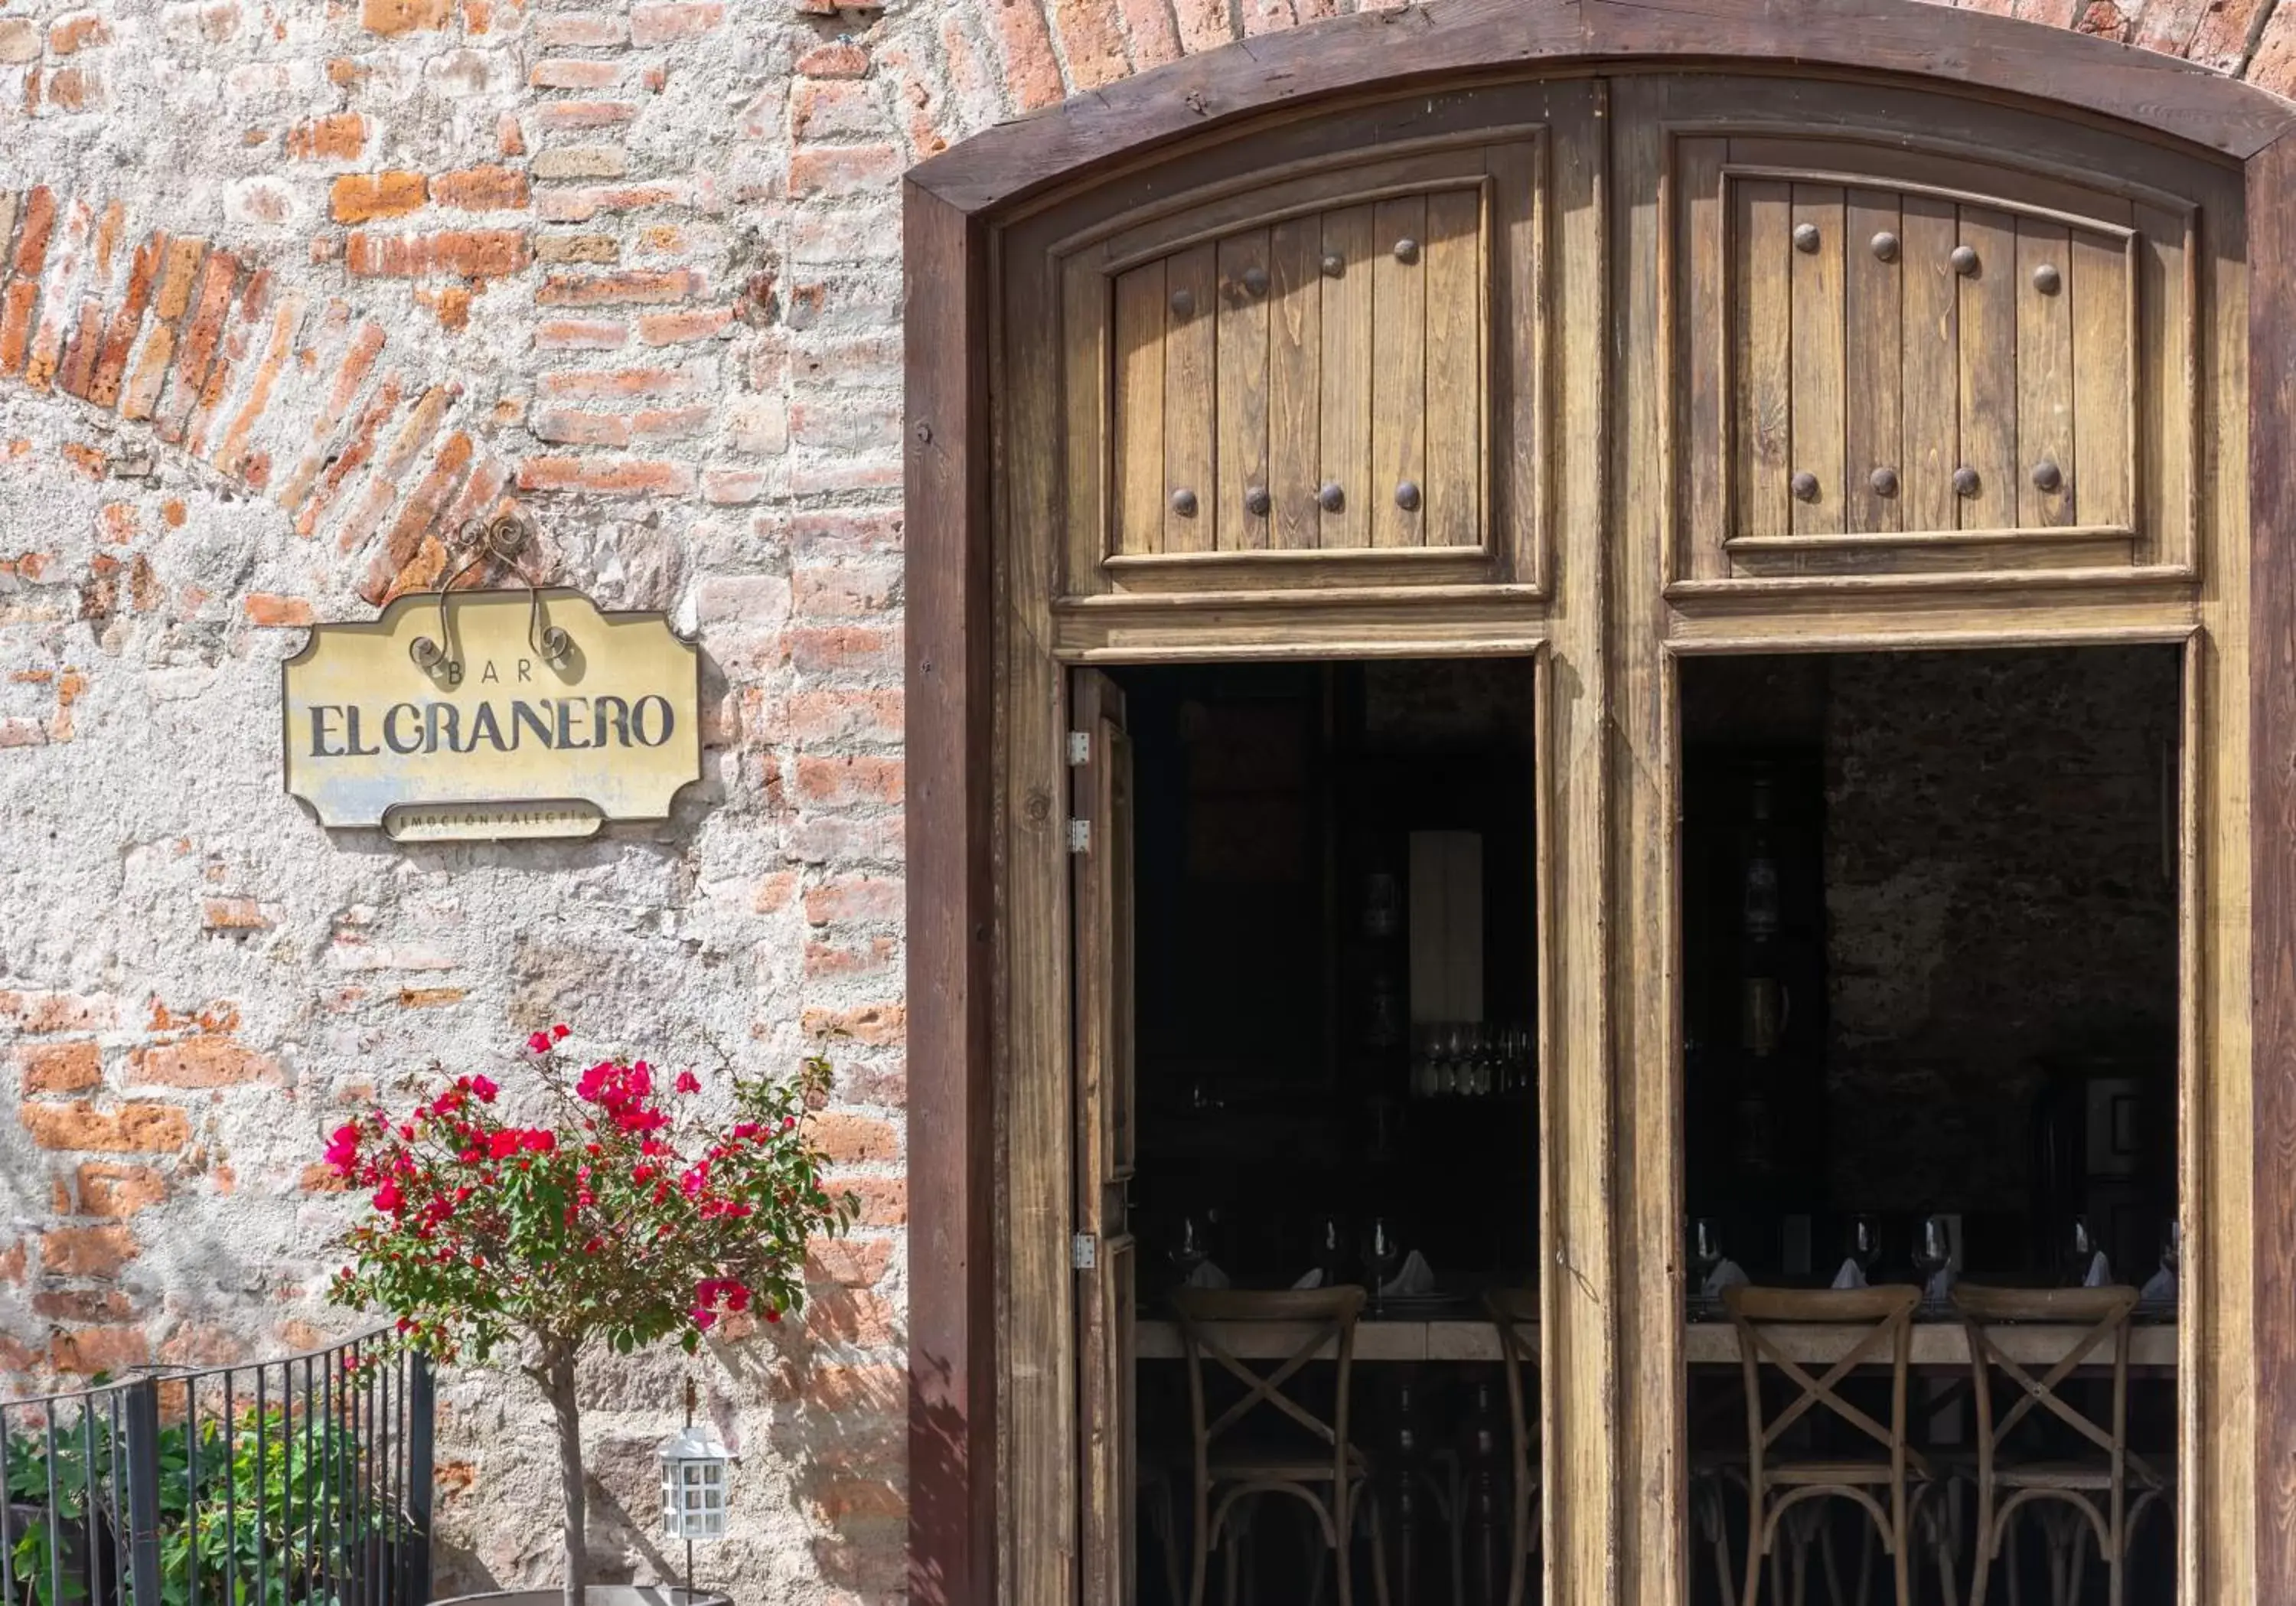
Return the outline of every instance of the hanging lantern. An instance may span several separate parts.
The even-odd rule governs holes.
[[[706,1423],[690,1425],[664,1443],[658,1454],[661,1470],[662,1517],[667,1536],[687,1540],[721,1538],[726,1535],[731,1456],[713,1429]]]

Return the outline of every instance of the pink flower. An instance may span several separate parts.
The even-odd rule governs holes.
[[[481,1102],[491,1103],[498,1092],[498,1086],[487,1077],[481,1075],[471,1079],[470,1090]]]
[[[396,1215],[399,1211],[404,1202],[402,1193],[395,1181],[386,1181],[373,1196],[373,1204],[377,1209]]]
[[[520,1141],[522,1148],[530,1152],[545,1153],[554,1150],[556,1141],[554,1134],[548,1130],[537,1128],[529,1130],[521,1134]]]
[[[691,1070],[680,1071],[676,1080],[675,1086],[676,1091],[682,1094],[691,1094],[700,1091],[701,1084],[697,1076]]]
[[[698,1165],[684,1174],[680,1180],[681,1191],[689,1199],[696,1198],[707,1185],[708,1176],[708,1168],[706,1165]]]
[[[513,1131],[504,1130],[491,1134],[488,1140],[488,1157],[494,1158],[507,1158],[516,1154],[520,1148],[520,1134]]]
[[[562,1041],[570,1034],[570,1027],[563,1024],[558,1024],[552,1026],[551,1033],[554,1041]]]
[[[698,1305],[689,1313],[697,1328],[705,1330],[713,1326],[718,1319],[716,1312]]]
[[[540,1030],[530,1034],[527,1042],[527,1046],[530,1051],[537,1055],[547,1053],[553,1046],[554,1038],[549,1034]]]
[[[345,1124],[333,1132],[324,1154],[325,1162],[340,1174],[348,1175],[356,1165],[359,1132],[356,1124]]]

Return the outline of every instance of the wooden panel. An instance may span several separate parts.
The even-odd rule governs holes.
[[[1171,552],[1211,551],[1215,527],[1210,507],[1217,491],[1214,419],[1217,349],[1216,266],[1214,248],[1209,243],[1176,253],[1166,260],[1163,551]],[[1174,502],[1181,492],[1193,493],[1194,512],[1184,512]]]
[[[1114,314],[1116,515],[1119,531],[1113,549],[1128,555],[1161,551],[1164,518],[1165,265],[1160,260],[1125,274],[1116,280]],[[1071,374],[1071,384],[1087,382]]]
[[[1340,486],[1341,507],[1321,513],[1319,546],[1328,548],[1367,547],[1371,542],[1370,482],[1373,468],[1373,414],[1374,214],[1371,207],[1356,207],[1326,214],[1323,220],[1323,253],[1338,271],[1325,270],[1323,285],[1321,405],[1321,480]]]
[[[1484,440],[1489,396],[1484,371],[1488,342],[1483,318],[1487,275],[1482,197],[1479,190],[1438,192],[1426,199],[1426,399],[1423,540],[1428,547],[1471,547],[1482,542]]]
[[[1909,531],[1947,531],[1958,527],[1958,510],[1951,480],[1959,461],[1959,283],[1948,259],[1959,238],[1957,209],[1949,202],[1917,195],[1905,197],[1901,206],[1899,278],[1901,295],[1901,528]]]
[[[1734,533],[1754,536],[1784,535],[1792,527],[1789,460],[1792,444],[1792,197],[1791,186],[1780,182],[1750,181],[1733,185],[1734,263],[1738,279],[1734,414],[1740,435],[1734,450],[1739,476]]]
[[[1314,497],[1320,480],[1320,374],[1322,359],[1322,224],[1312,215],[1279,223],[1271,230],[1270,249],[1273,306],[1270,320],[1268,482],[1271,498],[1269,547],[1284,550],[1309,549],[1318,546],[1321,515]]]
[[[2134,392],[2144,420],[2136,462],[2138,508],[2156,561],[2189,564],[2194,560],[2201,491],[2197,480],[2195,420],[2200,399],[2192,324],[2196,268],[2185,248],[2186,220],[2163,209],[2143,206],[2136,216],[2140,240],[2136,252],[2139,368]]]
[[[1218,243],[1218,365],[1216,493],[1205,512],[1214,520],[1217,548],[1225,551],[1264,549],[1268,544],[1268,517],[1249,511],[1247,495],[1267,485],[1270,292],[1269,233],[1261,229],[1227,237]]]
[[[1070,590],[1098,589],[1098,567],[1115,547],[1111,522],[1115,502],[1109,478],[1114,466],[1111,373],[1115,363],[1111,329],[1113,285],[1092,263],[1073,257],[1062,264],[1062,368],[1067,417],[1063,460],[1067,510],[1062,555],[1064,585]]]
[[[1854,532],[1899,531],[1904,492],[1900,411],[1903,385],[1904,308],[1902,251],[1878,252],[1874,242],[1882,235],[1902,238],[1901,202],[1895,192],[1858,189],[1846,194],[1842,244],[1846,319],[1843,476],[1844,528]],[[1877,484],[1876,474],[1895,475],[1895,490],[1886,480]]]
[[[1374,210],[1373,257],[1372,471],[1365,489],[1373,545],[1385,548],[1422,545],[1423,497],[1406,497],[1401,486],[1423,487],[1426,397],[1427,289],[1424,241],[1428,211],[1423,195],[1379,202]]]
[[[1682,397],[1683,424],[1674,449],[1681,464],[1685,501],[1669,574],[1716,578],[1727,571],[1721,547],[1729,531],[1731,482],[1728,410],[1722,383],[1730,366],[1731,319],[1727,299],[1727,221],[1724,205],[1722,167],[1729,146],[1723,139],[1684,137],[1673,146],[1672,178],[1679,201],[1669,245],[1679,323],[1668,332],[1673,362],[1669,384]]]
[[[1843,192],[1835,186],[1795,185],[1792,191],[1792,227],[1797,235],[1808,228],[1816,231],[1815,248],[1804,250],[1797,241],[1791,251],[1792,348],[1789,474],[1814,477],[1816,494],[1790,499],[1791,529],[1796,534],[1837,534],[1844,530],[1843,449],[1844,405]]]
[[[2077,523],[2073,416],[2072,309],[2065,277],[2071,237],[2065,227],[2021,217],[2017,223],[2016,270],[2013,286],[2016,309],[2018,525],[2027,529]],[[2054,489],[2047,488],[2047,469],[2055,469]]]
[[[1501,575],[1523,583],[1543,583],[1555,449],[1549,413],[1561,410],[1552,375],[1560,345],[1547,265],[1553,207],[1546,194],[1551,153],[1543,136],[1492,146],[1484,152],[1489,179],[1488,316],[1486,418],[1490,468],[1486,482],[1489,502],[1485,515],[1491,550],[1503,560]]]
[[[2074,449],[2072,480],[2078,490],[2078,518],[2089,525],[2127,525],[2134,517],[2131,488],[2135,457],[2130,251],[2124,243],[2079,230],[2071,235],[2066,273],[2071,317]]]
[[[1957,243],[1977,252],[1976,269],[1958,276],[1960,407],[1960,465],[1975,471],[1974,493],[1958,497],[1957,523],[1961,529],[2007,529],[2016,525],[2017,419],[2015,271],[2015,221],[2008,214],[1964,205],[1960,209]]]

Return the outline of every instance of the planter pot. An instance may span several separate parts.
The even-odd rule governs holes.
[[[730,1595],[700,1587],[690,1594],[682,1587],[665,1585],[593,1585],[585,1590],[586,1606],[734,1606]],[[472,1594],[435,1602],[431,1606],[562,1606],[563,1590],[553,1587]]]

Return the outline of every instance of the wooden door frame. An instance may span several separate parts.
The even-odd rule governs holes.
[[[1148,161],[1238,120],[1428,83],[1676,67],[1890,78],[2147,130],[2239,164],[2245,185],[2250,439],[2219,445],[2218,461],[2247,461],[2250,755],[2249,909],[2253,1048],[2248,1097],[2253,1213],[2254,1573],[2221,1582],[2214,1600],[2296,1601],[2296,107],[2178,61],[2060,30],[1907,0],[1674,0],[1663,9],[1611,0],[1430,0],[1407,11],[1364,12],[1192,57],[988,132],[912,170],[905,188],[909,1124],[909,1597],[919,1606],[985,1606],[1010,1596],[1000,1546],[996,1067],[1001,862],[996,836],[996,735],[1015,689],[999,679],[990,379],[999,231],[1055,190]]]

